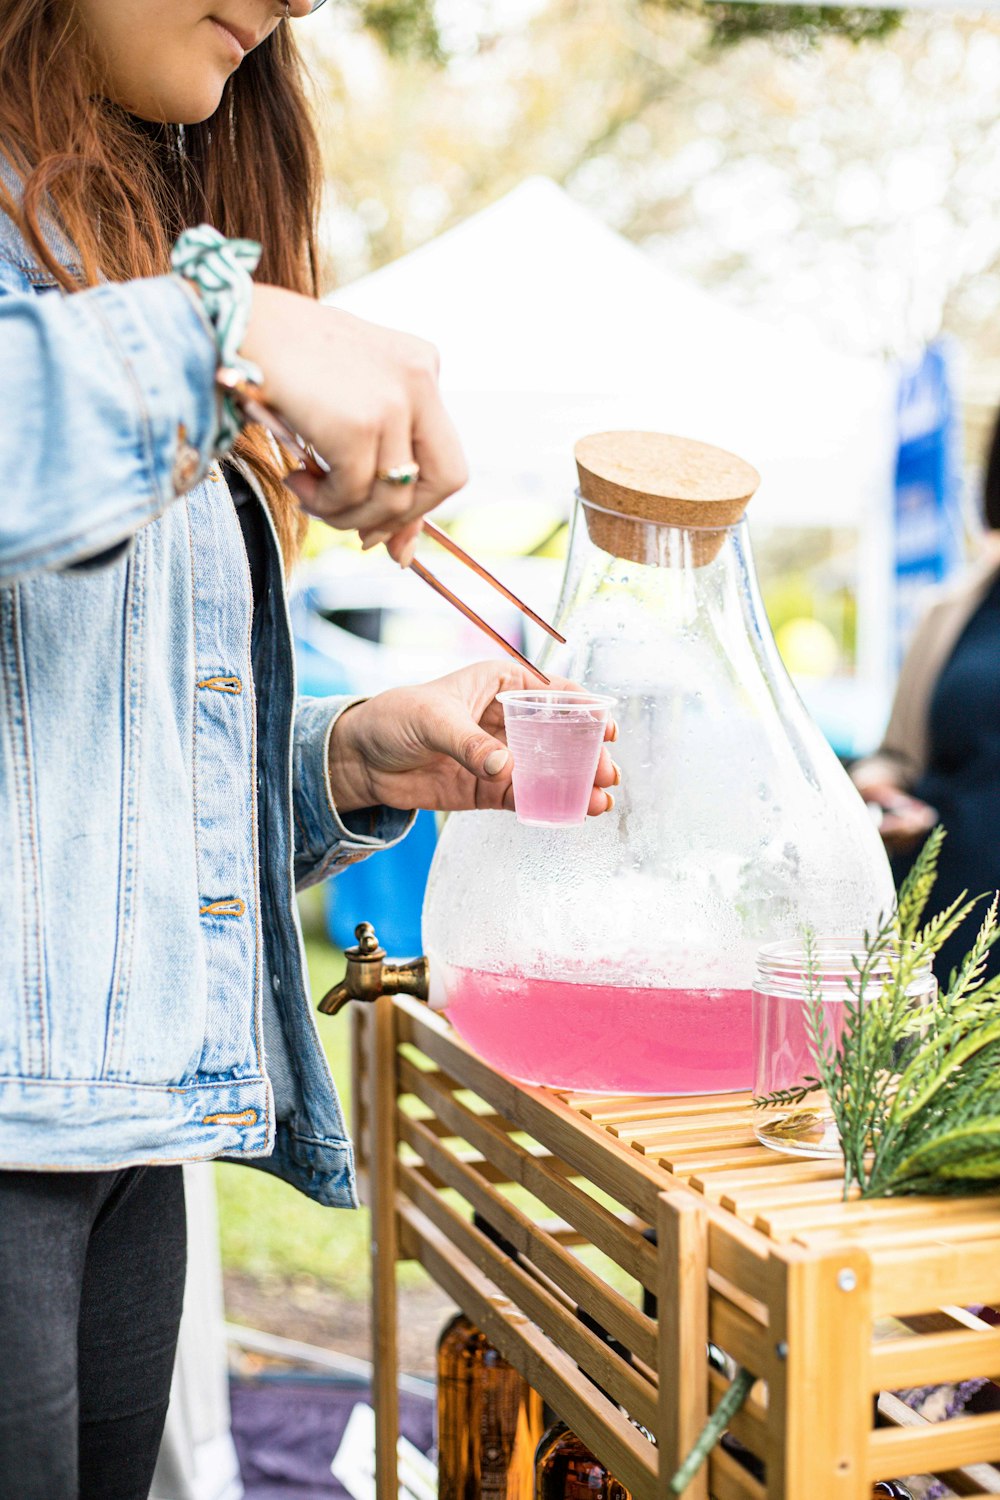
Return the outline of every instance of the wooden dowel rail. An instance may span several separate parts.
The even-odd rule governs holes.
[[[1000,1222],[996,1213],[963,1216],[954,1220],[942,1221],[919,1220],[847,1223],[805,1228],[795,1237],[800,1243],[819,1248],[825,1243],[840,1243],[852,1239],[862,1242],[871,1250],[902,1248],[908,1245],[924,1248],[931,1246],[944,1246],[952,1242],[964,1247],[980,1240],[997,1241],[1000,1236]]]
[[[1000,1372],[1000,1333],[955,1332],[934,1334],[919,1338],[903,1338],[880,1344],[872,1351],[870,1389],[874,1392],[982,1377],[995,1379]]]
[[[755,1144],[751,1146],[696,1149],[683,1141],[658,1154],[646,1152],[663,1170],[680,1178],[754,1167],[773,1167],[775,1153],[766,1147]]]
[[[651,1167],[645,1171],[635,1171],[634,1156],[625,1146],[609,1142],[611,1148],[600,1154],[594,1151],[592,1138],[584,1135],[580,1119],[561,1109],[557,1094],[543,1103],[538,1096],[541,1091],[523,1088],[498,1074],[455,1038],[443,1019],[403,998],[396,1000],[401,1038],[419,1046],[445,1071],[460,1064],[466,1084],[502,1114],[516,1114],[522,1128],[534,1136],[541,1132],[551,1149],[563,1157],[600,1188],[649,1223],[655,1215],[656,1198],[662,1187],[661,1174]]]
[[[752,1476],[728,1454],[724,1450],[717,1448],[710,1457],[709,1470],[711,1492],[715,1500],[768,1500],[768,1492],[762,1484]]]
[[[749,1096],[745,1094],[728,1094],[681,1096],[673,1100],[651,1099],[647,1096],[623,1096],[609,1100],[608,1096],[588,1096],[574,1095],[574,1106],[580,1114],[611,1130],[619,1123],[629,1124],[652,1119],[674,1119],[724,1111],[732,1113],[746,1112]]]
[[[522,1254],[565,1290],[577,1304],[587,1306],[600,1323],[634,1353],[655,1368],[657,1354],[654,1325],[631,1305],[621,1294],[606,1286],[572,1254],[537,1230],[532,1220],[507,1199],[489,1193],[483,1183],[457,1160],[438,1148],[433,1138],[417,1122],[400,1119],[400,1137],[417,1150],[447,1186],[456,1189],[487,1222]]]
[[[693,1173],[687,1184],[703,1194],[739,1194],[743,1188],[752,1190],[780,1188],[786,1183],[790,1184],[827,1182],[840,1183],[842,1179],[842,1169],[839,1165],[819,1160],[797,1161],[775,1165],[773,1152],[769,1152],[770,1162],[741,1170],[721,1169],[715,1172]]]
[[[400,1071],[401,1085],[417,1094],[426,1104],[436,1109],[457,1135],[502,1167],[511,1182],[515,1182],[557,1212],[600,1248],[610,1242],[619,1264],[649,1290],[655,1288],[656,1258],[654,1249],[638,1230],[625,1223],[542,1159],[517,1144],[483,1117],[465,1110],[428,1074],[414,1076],[417,1072],[403,1060]]]
[[[738,1112],[728,1111],[698,1116],[669,1116],[633,1124],[620,1124],[611,1132],[624,1142],[645,1152],[659,1147],[664,1148],[672,1141],[680,1140],[686,1143],[745,1142],[753,1145],[756,1139],[746,1110]]]
[[[721,1278],[759,1302],[765,1302],[769,1283],[767,1276],[769,1257],[765,1242],[735,1219],[730,1225],[718,1223],[709,1215],[708,1233],[710,1277],[714,1272]]]
[[[868,1474],[871,1481],[901,1474],[937,1472],[943,1467],[962,1467],[991,1460],[1000,1452],[1000,1414],[985,1414],[980,1416],[958,1417],[947,1422],[929,1423],[916,1427],[880,1429],[872,1435]]]
[[[923,1312],[938,1305],[976,1303],[994,1305],[1000,1301],[1000,1239],[979,1242],[963,1246],[948,1245],[908,1246],[892,1253],[875,1248],[871,1253],[873,1268],[872,1294],[874,1317]]]
[[[539,1329],[574,1358],[575,1362],[650,1430],[657,1428],[655,1390],[599,1339],[576,1316],[437,1195],[427,1189],[404,1168],[400,1172],[400,1186],[421,1213],[467,1257],[482,1266],[491,1281],[521,1307]]]
[[[1000,1198],[972,1198],[965,1199],[906,1198],[890,1199],[871,1199],[845,1203],[837,1202],[816,1210],[793,1206],[787,1210],[777,1206],[772,1215],[758,1215],[756,1227],[773,1238],[784,1237],[794,1230],[806,1231],[825,1226],[853,1225],[865,1229],[897,1225],[919,1225],[926,1233],[929,1241],[938,1222],[955,1224],[965,1220],[980,1220],[991,1213],[997,1215],[998,1234],[1000,1231]]]
[[[988,1464],[976,1464],[954,1470],[934,1469],[935,1476],[960,1496],[981,1496],[985,1494],[1000,1494],[1000,1471]],[[891,1426],[922,1430],[932,1426],[926,1417],[906,1405],[894,1393],[884,1392],[878,1402],[880,1418]]]
[[[768,1378],[775,1368],[775,1359],[767,1337],[768,1331],[725,1298],[710,1292],[708,1300],[708,1333],[710,1340],[739,1364],[754,1371],[761,1378]]]

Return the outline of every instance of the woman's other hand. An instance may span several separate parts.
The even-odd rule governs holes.
[[[863,786],[862,793],[866,802],[875,812],[878,829],[889,854],[905,853],[913,849],[938,822],[938,811],[921,800],[911,796],[898,786],[887,781]]]
[[[251,319],[240,352],[260,366],[264,379],[262,394],[332,467],[322,480],[297,472],[287,480],[305,509],[337,529],[358,530],[367,546],[393,539],[392,554],[405,566],[410,560],[421,517],[466,483],[467,469],[461,445],[439,394],[437,351],[422,340],[365,321],[346,312],[275,287],[255,285]],[[420,475],[414,484],[394,484],[378,479],[376,474],[416,462]]]
[[[334,801],[341,814],[380,804],[403,810],[418,808],[436,810],[513,809],[512,757],[506,745],[501,705],[495,700],[499,691],[537,688],[537,680],[522,667],[497,661],[470,666],[425,685],[392,689],[347,709],[336,721],[330,743],[329,770]],[[606,812],[615,804],[608,788],[618,784],[621,776],[605,745],[601,753],[589,807],[591,817]],[[610,721],[605,740],[617,739],[617,727]],[[573,688],[565,679],[553,678],[553,688]]]

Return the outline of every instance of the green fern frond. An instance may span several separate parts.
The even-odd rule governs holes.
[[[968,894],[964,891],[951,905],[932,919],[917,935],[911,951],[907,956],[911,969],[915,969],[925,958],[932,957],[957,930],[976,907],[980,898],[966,899]]]
[[[895,917],[895,928],[901,943],[909,943],[915,939],[921,919],[931,896],[936,879],[941,846],[945,836],[943,825],[939,825],[932,830],[921,849],[899,892]]]
[[[820,1080],[814,1077],[806,1077],[800,1086],[787,1090],[781,1090],[760,1096],[754,1096],[753,1103],[755,1108],[762,1108],[788,1106],[800,1104],[811,1094],[822,1088]]]
[[[992,948],[1000,934],[1000,926],[997,921],[1000,898],[995,894],[989,906],[972,947],[960,965],[952,973],[942,995],[942,1008],[950,1012],[981,979]]]
[[[993,1155],[1000,1157],[1000,1117],[995,1117],[989,1122],[977,1121],[957,1127],[945,1127],[899,1161],[885,1180],[890,1184],[918,1176],[932,1180],[936,1178],[962,1178],[966,1180],[991,1181],[991,1172],[982,1168]]]
[[[929,1042],[927,1048],[921,1051],[902,1075],[889,1114],[890,1124],[895,1116],[905,1120],[915,1116],[930,1103],[936,1093],[958,1074],[965,1063],[984,1047],[1000,1042],[1000,1018],[995,1018],[962,1035],[958,1028],[945,1026]]]

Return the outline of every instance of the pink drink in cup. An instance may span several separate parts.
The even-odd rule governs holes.
[[[613,699],[605,695],[554,690],[506,691],[497,696],[503,708],[507,741],[513,757],[513,789],[517,821],[531,826],[556,827],[584,824]]]

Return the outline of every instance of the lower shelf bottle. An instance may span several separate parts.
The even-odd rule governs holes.
[[[618,1481],[575,1434],[563,1422],[556,1422],[542,1437],[535,1458],[535,1481],[534,1500],[631,1500],[630,1492]]]
[[[534,1453],[542,1430],[542,1399],[466,1317],[458,1314],[446,1327],[438,1344],[438,1438],[439,1500],[531,1500]]]
[[[490,1343],[485,1334],[461,1313],[445,1326],[438,1343],[438,1500],[532,1500],[535,1451],[544,1427],[542,1399]],[[514,1260],[517,1251],[477,1214],[474,1226]]]
[[[562,1420],[556,1420],[542,1438],[535,1456],[535,1500],[631,1500],[630,1492],[607,1468],[575,1433]],[[578,1307],[577,1316],[582,1323],[626,1363],[631,1364],[632,1358],[628,1350],[588,1313]],[[587,1376],[604,1396],[608,1395],[594,1377]]]

